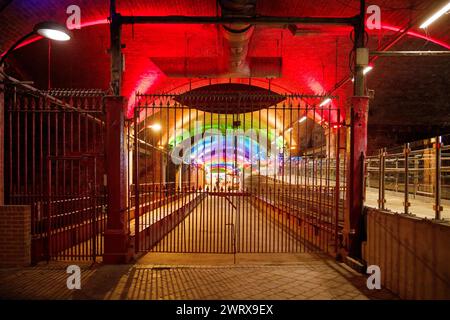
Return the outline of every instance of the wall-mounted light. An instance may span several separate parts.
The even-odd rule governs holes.
[[[429,18],[421,25],[420,26],[421,29],[425,29],[442,16],[447,13],[450,9],[450,2],[449,2],[442,8],[435,13]]]

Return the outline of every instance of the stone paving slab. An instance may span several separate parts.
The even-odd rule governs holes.
[[[23,268],[0,269],[0,299],[138,299],[167,300],[180,299],[193,300],[224,299],[261,300],[268,299],[272,300],[363,299],[396,299],[395,295],[386,290],[367,290],[366,285],[366,278],[348,267],[331,259],[308,259],[296,264],[267,265],[254,263],[231,265],[157,265],[145,264],[115,265],[98,265],[80,264],[82,275],[81,290],[68,290],[66,286],[66,263],[57,263],[43,264],[35,267]]]

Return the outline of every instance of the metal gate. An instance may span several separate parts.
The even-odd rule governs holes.
[[[265,89],[241,84],[225,84],[206,87],[179,94],[137,95],[133,121],[129,128],[129,192],[129,226],[137,251],[212,253],[248,253],[303,252],[321,251],[335,253],[338,246],[338,236],[343,219],[344,193],[344,172],[343,140],[341,134],[342,121],[339,108],[318,105],[323,97],[295,94],[281,95]]]
[[[6,204],[31,205],[32,262],[54,259],[67,259],[94,260],[103,253],[103,233],[106,223],[106,203],[103,183],[104,169],[104,125],[102,100],[103,92],[96,90],[54,90],[50,92],[44,92],[18,84],[7,84],[5,94],[5,200]]]

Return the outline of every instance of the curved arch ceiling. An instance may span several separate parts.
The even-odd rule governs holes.
[[[250,137],[246,136],[238,138],[236,155],[231,147],[235,142],[228,139],[216,139],[212,144],[212,138],[204,138],[194,143],[188,152],[194,163],[203,166],[206,170],[219,172],[224,171],[231,173],[245,168],[251,160],[250,156],[256,154],[263,163],[268,161],[267,150]],[[180,90],[184,92],[193,83],[185,79],[175,82],[175,89],[169,90],[164,81],[164,76],[153,62],[146,56],[138,58],[141,52],[135,52],[131,59],[136,59],[140,65],[140,69],[134,71],[129,84],[124,91],[129,98],[128,109],[128,115],[132,117],[135,93],[145,93],[157,90],[172,91]],[[210,128],[217,128],[222,132],[226,130],[228,126],[215,119],[205,112],[196,110],[184,115],[167,121],[168,127],[164,128],[165,132],[158,143],[162,145],[177,145],[191,138],[195,134],[187,129],[186,123],[190,120],[209,118],[213,120],[203,124],[203,130]],[[299,74],[299,70],[289,70],[290,72],[286,77],[289,81],[277,83],[285,88],[277,88],[272,90],[281,93],[287,93],[297,91],[305,88],[316,94],[322,94],[327,91],[329,86],[320,75],[329,72],[324,65],[323,70],[316,70],[312,73]],[[279,124],[285,122],[284,126],[274,133],[268,133],[269,139],[282,147],[285,143],[292,144],[296,143],[295,137],[286,132],[287,127],[292,125],[294,119],[284,122],[277,112],[269,112],[259,115],[252,115],[258,118],[260,126],[267,129],[279,127]],[[409,36],[432,42],[449,50],[450,45],[442,41],[414,31],[408,31]],[[327,122],[337,121],[328,115],[315,113],[306,116],[316,119],[318,123]],[[108,24],[108,19],[93,19],[82,24],[82,28]],[[400,28],[392,25],[384,24],[381,29],[388,31],[397,32]],[[243,125],[244,130],[249,127],[248,119],[252,117],[244,114]],[[40,39],[36,37],[21,45],[21,47],[25,46]],[[158,109],[157,113],[149,115],[149,121],[158,118]],[[254,79],[259,82],[261,87],[268,85],[267,81]],[[227,80],[215,79],[216,83]],[[199,84],[207,80],[198,80]],[[298,119],[299,115],[292,116]],[[286,87],[288,82],[291,87]]]

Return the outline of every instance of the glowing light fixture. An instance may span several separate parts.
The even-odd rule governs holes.
[[[162,127],[159,123],[155,123],[153,124],[148,126],[148,128],[152,129],[153,131],[157,132],[161,131]]]
[[[287,134],[288,133],[292,131],[294,129],[291,127],[287,129],[286,130]]]
[[[323,100],[319,106],[322,107],[330,103],[331,103],[331,98],[325,98],[327,99]]]
[[[307,120],[307,118],[308,117],[304,116],[297,122],[301,123]]]
[[[71,31],[70,31],[64,26],[60,24],[49,21],[39,23],[34,27],[32,31],[25,35],[13,44],[1,57],[0,62],[0,66],[3,64],[9,54],[12,52],[22,44],[29,38],[37,34],[41,36],[52,40],[59,41],[67,41],[71,39],[72,35]]]
[[[64,26],[60,24],[53,22],[50,21],[46,22],[42,22],[37,24],[34,28],[34,32],[46,38],[57,41],[67,41],[71,39],[72,35],[70,31]]]
[[[450,2],[444,6],[444,7],[439,10],[429,18],[421,25],[420,26],[421,29],[425,29],[442,16],[447,13],[450,9]]]
[[[365,67],[363,71],[364,76],[365,75],[371,71],[372,69],[373,71],[373,66],[369,65],[370,66]]]

